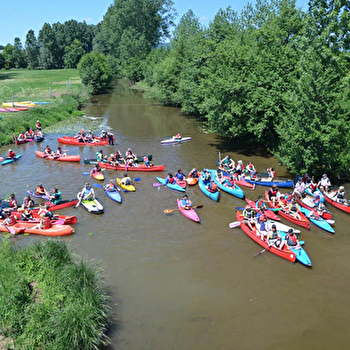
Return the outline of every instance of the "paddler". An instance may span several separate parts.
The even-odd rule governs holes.
[[[111,181],[110,179],[110,182],[106,185],[104,187],[105,190],[109,192],[113,192],[120,191],[120,190],[115,184],[112,179]]]
[[[132,185],[132,181],[130,177],[126,174],[128,173],[124,173],[124,175],[122,176],[125,176],[121,179],[121,183],[125,186],[127,186]]]
[[[288,235],[285,236],[285,243],[289,246],[287,247],[292,248],[298,250],[301,248],[299,241],[296,236],[292,229],[290,228],[288,231]]]
[[[268,176],[270,179],[271,180],[272,180],[276,177],[276,173],[273,167],[268,168],[266,169]]]
[[[52,194],[49,194],[49,196],[51,203],[56,205],[60,203],[61,203],[62,199],[62,193],[56,188],[54,188]]]
[[[197,178],[199,177],[199,173],[197,169],[195,168],[193,168],[188,175],[189,178]]]
[[[271,188],[268,190],[268,194],[269,200],[273,202],[273,206],[274,205],[276,204],[276,200],[280,195],[280,191],[279,193],[278,186],[275,184],[273,184]]]
[[[114,145],[114,136],[112,132],[110,131],[107,132],[108,141],[109,145]]]
[[[267,217],[265,213],[265,209],[263,208],[256,213],[256,218],[257,222],[259,225],[258,232],[260,233],[260,237],[263,242],[264,240],[266,235],[266,237],[268,237],[267,226],[266,228]],[[254,210],[253,208],[252,210]]]
[[[43,185],[40,183],[35,189],[35,193],[40,196],[47,195],[47,192]]]
[[[216,183],[215,183],[213,179],[212,178],[209,182],[209,183],[206,187],[209,192],[214,193],[218,191],[218,187]]]
[[[280,235],[278,232],[275,224],[272,224],[271,230],[269,231],[268,235],[267,240],[269,247],[274,246],[278,249],[281,250],[283,249],[285,243],[280,236]]]
[[[9,149],[8,152],[8,158],[12,159],[16,157],[16,156],[15,152],[11,149]]]
[[[55,155],[57,158],[61,157],[65,157],[68,155],[65,153],[61,153],[63,152],[61,147],[58,147],[57,152],[56,150],[56,155]]]
[[[16,224],[18,219],[16,219],[18,218],[10,213],[12,212],[7,212],[6,215],[6,217],[1,224],[3,226],[11,226]]]
[[[178,134],[172,137],[175,139],[182,139],[182,135],[179,133],[176,133]]]
[[[90,174],[94,174],[99,173],[102,171],[99,165],[97,163],[92,169],[90,173]]]
[[[207,169],[203,169],[203,173],[202,178],[204,183],[208,183],[211,179],[211,174]]]
[[[233,159],[232,159],[230,155],[228,155],[224,157],[220,163],[220,164],[224,169],[229,170],[234,170],[235,168],[235,163]]]
[[[165,180],[165,185],[169,184],[167,183],[173,184],[177,183],[176,182],[172,174],[173,173],[168,173],[168,175]]]
[[[231,187],[235,187],[235,181],[233,175],[230,175],[229,180],[228,178],[225,184],[226,186]]]
[[[182,171],[183,170],[179,169],[178,170],[175,175],[175,178],[180,181],[182,181],[186,179],[186,177]]]
[[[333,197],[333,198],[336,197],[336,201],[339,203],[343,204],[347,202],[345,190],[344,186],[340,186],[338,190],[334,196]]]
[[[29,208],[35,205],[34,201],[31,199],[30,195],[28,195],[23,199],[22,208],[22,209]]]
[[[17,201],[15,197],[15,194],[11,194],[8,200],[4,200],[4,202],[8,202],[9,204],[10,210],[17,210],[18,206]]]
[[[87,181],[84,186],[81,192],[78,193],[78,202],[76,206],[77,207],[79,206],[82,200],[92,200],[96,199],[95,193],[93,189]]]
[[[100,152],[96,152],[96,158],[97,162],[103,162],[103,150],[98,151]]]
[[[310,218],[317,220],[321,220],[322,219],[317,207],[318,206],[314,206],[312,210],[307,217]]]
[[[264,208],[266,209],[266,205],[264,200],[263,200],[262,196],[258,196],[258,198],[256,202],[255,201],[256,207],[261,209]]]
[[[53,156],[54,154],[54,153],[51,149],[49,145],[47,145],[44,150],[44,156]]]
[[[253,230],[252,223],[255,223],[255,213],[249,205],[247,205],[243,211],[243,213],[244,221],[247,222],[247,223],[251,230]]]
[[[186,210],[190,210],[192,207],[192,201],[189,199],[187,194],[184,194],[181,201],[180,202],[181,209],[182,208]]]
[[[149,167],[151,166],[150,161],[147,155],[144,155],[143,157],[143,161],[146,166]]]
[[[40,121],[38,120],[37,119],[36,126],[37,131],[41,131],[42,127]]]
[[[21,132],[18,137],[17,139],[18,141],[22,141],[26,140],[26,136],[24,132]]]
[[[21,215],[20,220],[25,221],[33,220],[32,212],[27,208],[25,208],[21,213]]]

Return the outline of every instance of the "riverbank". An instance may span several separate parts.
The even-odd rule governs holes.
[[[36,121],[40,120],[43,128],[50,126],[56,123],[72,117],[84,114],[80,109],[85,103],[89,101],[90,96],[83,87],[80,80],[78,69],[61,70],[1,70],[0,73],[1,84],[0,93],[1,98],[0,103],[12,101],[12,94],[14,97],[14,101],[41,101],[50,102],[50,104],[31,108],[27,111],[15,112],[0,112],[2,118],[0,122],[0,145],[4,145],[12,143],[13,139],[13,134],[18,134],[23,131],[28,127],[34,128]]]
[[[63,242],[48,240],[21,248],[15,247],[7,239],[0,244],[0,260],[1,282],[0,295],[3,302],[0,306],[1,332],[6,338],[7,343],[14,343],[15,348],[28,349],[44,348],[49,349],[96,349],[108,344],[109,340],[106,334],[108,316],[110,312],[109,298],[102,286],[96,267],[88,265],[82,258],[73,255],[68,248],[67,244]]]

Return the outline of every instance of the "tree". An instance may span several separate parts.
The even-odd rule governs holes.
[[[57,68],[57,60],[58,62],[57,56],[58,48],[55,34],[52,29],[51,24],[45,23],[42,28],[39,32],[38,41],[40,48],[39,64],[45,69],[50,69]]]
[[[16,68],[25,68],[27,65],[23,48],[21,43],[20,38],[16,37],[14,40],[13,60],[13,61]]]
[[[28,65],[30,68],[34,68],[38,67],[39,63],[39,47],[35,34],[33,30],[29,30],[26,36],[25,48],[26,52],[26,57]]]
[[[82,83],[90,89],[93,94],[104,92],[108,88],[111,81],[112,77],[106,58],[102,53],[96,53],[92,52],[84,55],[81,59],[78,65],[78,69],[82,80]]]
[[[3,56],[5,60],[5,65],[7,68],[11,68],[14,67],[14,46],[10,44],[7,44],[4,49],[3,52]]]
[[[65,48],[64,63],[65,67],[68,68],[76,68],[81,58],[85,53],[82,43],[79,40],[75,39],[74,40],[71,45],[70,45]]]

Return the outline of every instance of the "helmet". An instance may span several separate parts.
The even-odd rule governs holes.
[[[13,150],[11,149],[7,150],[10,152]]]

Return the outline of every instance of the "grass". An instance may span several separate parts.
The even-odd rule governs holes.
[[[3,301],[0,305],[0,328],[2,335],[12,340],[15,344],[15,348],[28,349],[40,348],[45,349],[98,349],[110,342],[106,334],[108,317],[110,313],[109,298],[103,289],[97,268],[88,264],[83,260],[71,254],[66,244],[58,241],[50,240],[15,250],[8,240],[4,240],[0,245],[0,271],[2,277],[0,281],[0,296]]]
[[[79,109],[80,106],[88,101],[90,96],[81,84],[78,71],[75,69],[63,69],[59,70],[0,70],[0,94],[1,98],[0,102],[11,102],[14,93],[14,101],[47,101],[52,102],[48,105],[31,108],[27,111],[11,113],[7,112],[0,113],[2,117],[0,121],[0,145],[10,144],[13,139],[13,134],[18,134],[22,131],[25,131],[28,126],[34,129],[36,121],[39,119],[44,128],[52,125],[72,117],[83,114]],[[70,85],[67,90],[67,83],[70,79]],[[51,97],[50,94],[50,86],[51,88]]]

